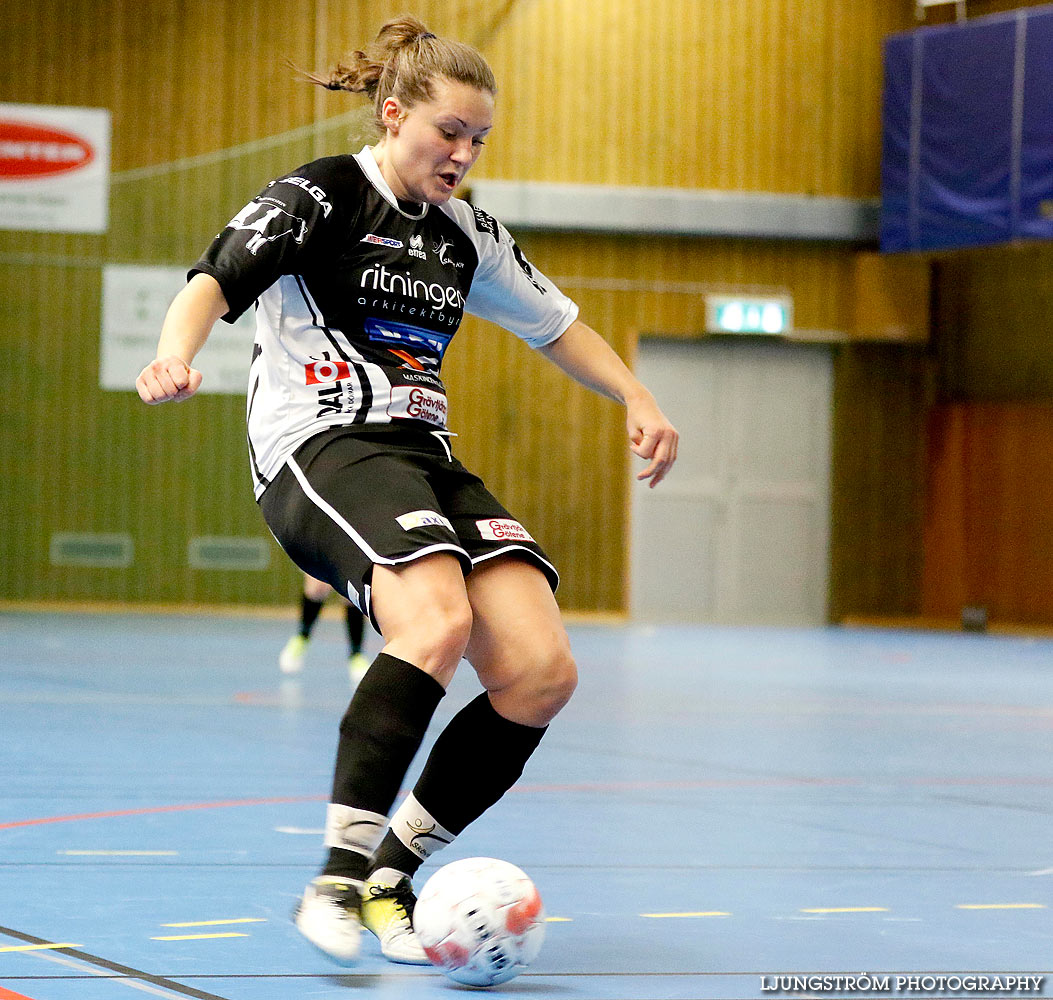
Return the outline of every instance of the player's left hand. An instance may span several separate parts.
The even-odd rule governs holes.
[[[653,488],[666,476],[676,460],[679,434],[649,395],[631,401],[627,405],[627,429],[630,441],[630,448],[634,454],[649,461],[648,465],[635,476],[638,481],[650,480],[649,487]]]

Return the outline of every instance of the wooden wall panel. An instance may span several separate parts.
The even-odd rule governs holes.
[[[862,251],[855,256],[852,294],[853,304],[852,339],[873,342],[883,341],[929,343],[931,328],[931,264],[925,259],[910,255],[893,255]]]
[[[0,37],[0,91],[7,101],[108,106],[113,120],[110,230],[102,236],[2,232],[0,242],[3,303],[0,307],[0,346],[24,371],[20,394],[0,401],[3,530],[0,534],[0,596],[11,599],[75,599],[162,602],[285,601],[295,590],[295,577],[274,545],[272,573],[200,572],[187,566],[187,541],[196,534],[268,537],[250,494],[244,454],[244,397],[201,396],[188,407],[145,408],[133,393],[102,392],[98,387],[102,265],[109,262],[189,266],[218,229],[270,176],[312,156],[310,136],[238,157],[225,150],[311,123],[314,97],[306,87],[292,85],[284,57],[310,64],[314,43],[314,4],[303,4],[298,18],[287,18],[288,7],[273,0],[247,5],[201,3],[141,5],[122,0],[91,3],[46,1],[5,11],[5,31]],[[54,531],[131,534],[136,560],[128,570],[51,566],[47,554]]]
[[[957,619],[965,606],[986,606],[991,622],[1048,626],[1053,620],[1053,473],[1048,457],[1053,451],[1053,403],[964,403],[939,406],[932,415],[932,449],[926,509],[922,611],[928,617]]]
[[[922,533],[926,468],[926,424],[932,399],[933,365],[922,347],[854,344],[841,348],[835,357],[833,444],[832,452],[830,616],[834,622],[852,616],[913,616],[919,613],[921,598]]]
[[[330,94],[294,80],[284,60],[318,70],[370,37],[385,17],[409,9],[434,28],[480,45],[501,81],[497,128],[478,169],[491,177],[867,196],[876,195],[881,36],[911,25],[909,9],[831,0],[659,0],[647,6],[620,0],[583,4],[569,0],[313,0],[306,2],[202,0],[144,6],[128,0],[45,0],[6,11],[0,42],[0,92],[7,101],[109,106],[114,122],[111,230],[103,237],[0,232],[0,349],[28,372],[19,394],[0,394],[1,598],[89,598],[146,601],[287,601],[295,591],[296,576],[276,552],[273,569],[265,574],[203,573],[186,567],[186,540],[192,534],[266,535],[248,489],[241,397],[200,397],[186,406],[146,409],[132,396],[97,389],[101,266],[108,262],[188,266],[221,225],[270,177],[315,156],[356,148],[371,137],[366,105],[347,94]],[[510,337],[470,321],[451,351],[449,377],[459,453],[488,480],[551,550],[565,576],[560,600],[569,608],[616,610],[626,606],[628,458],[619,408],[570,384]],[[851,315],[851,249],[829,245],[529,235],[521,239],[531,258],[582,303],[583,315],[630,358],[638,332],[693,335],[701,328],[704,289],[791,290],[799,326],[819,332],[847,330]],[[82,571],[48,566],[47,539],[53,530],[130,531],[137,547],[134,569]]]
[[[508,21],[489,51],[502,84],[494,143],[483,170],[486,176],[533,180],[867,196],[877,193],[880,155],[881,41],[886,33],[912,26],[909,7],[896,4],[847,4],[839,0],[655,0],[647,5],[625,0],[586,5],[565,0],[539,0],[512,6]]]
[[[1050,318],[1053,314],[1053,246],[1046,244],[1021,244],[959,253],[939,259],[935,266],[936,307],[934,333],[940,360],[940,384],[942,397],[952,400],[1053,400],[1053,339],[1050,335]]]

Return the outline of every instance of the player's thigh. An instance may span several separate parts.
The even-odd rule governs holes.
[[[548,578],[532,563],[512,553],[478,564],[465,581],[472,614],[472,629],[465,654],[497,709],[504,717],[530,725],[544,725],[564,705],[576,686],[577,676],[569,641]]]
[[[377,565],[372,569],[371,604],[374,617],[385,640],[384,652],[418,666],[444,684],[448,684],[465,650],[472,624],[472,615],[466,590],[463,565],[457,557],[447,552],[436,552],[396,565]]]
[[[305,573],[303,591],[305,596],[310,600],[317,602],[324,602],[332,592],[332,586]]]
[[[290,557],[308,574],[331,585],[370,616],[372,579],[375,565],[398,566],[434,552],[450,552],[467,571],[472,564],[449,522],[437,511],[437,500],[411,450],[398,448],[396,444],[332,432],[310,440],[290,458],[261,496],[260,505],[269,528]]]

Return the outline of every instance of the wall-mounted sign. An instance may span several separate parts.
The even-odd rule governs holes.
[[[706,333],[769,335],[789,335],[792,331],[792,299],[788,296],[765,297],[726,295],[707,295],[705,299],[706,309]]]
[[[0,103],[0,229],[89,233],[103,233],[107,230],[110,148],[110,112],[104,109]]]
[[[185,286],[187,268],[163,266],[109,265],[103,271],[100,353],[100,385],[103,390],[135,391],[135,380],[143,368],[154,359],[164,318],[174,297]],[[200,393],[245,394],[255,334],[255,311],[249,308],[233,325],[217,321],[206,344],[192,365],[203,373]]]

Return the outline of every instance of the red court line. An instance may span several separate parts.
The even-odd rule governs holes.
[[[105,811],[37,818],[4,823],[0,823],[0,830],[84,820],[212,809],[247,806],[327,801],[328,796],[320,795],[309,796],[232,800],[139,808],[135,809]]]
[[[876,777],[791,777],[744,779],[723,779],[684,781],[637,781],[523,785],[510,788],[510,794],[529,794],[565,792],[599,792],[603,793],[635,791],[814,787],[864,787],[868,785],[930,787],[1053,787],[1053,777],[1017,777],[1007,776],[973,777]],[[0,823],[0,830],[94,819],[250,806],[329,801],[326,795],[302,796],[218,801],[44,817]]]

